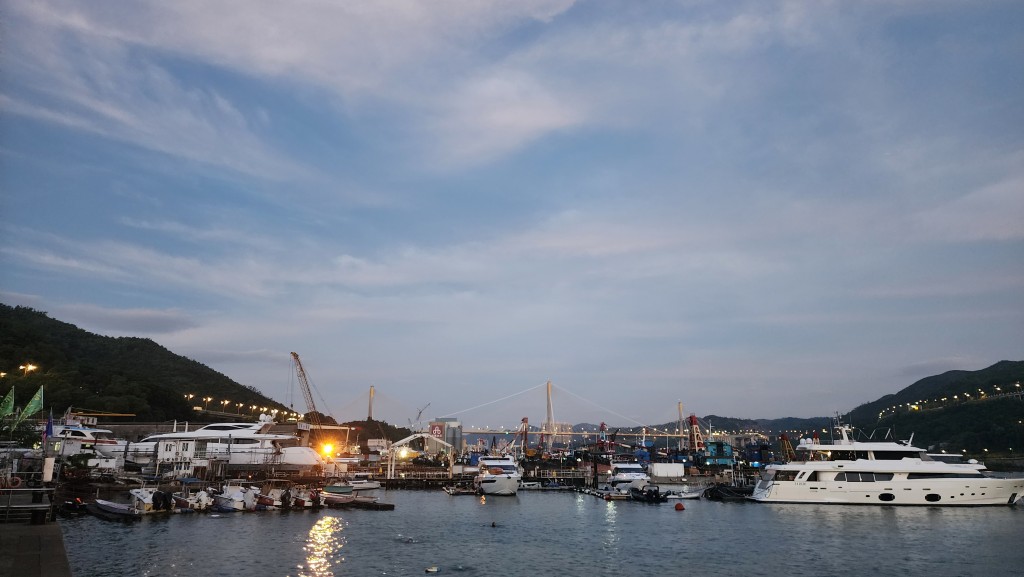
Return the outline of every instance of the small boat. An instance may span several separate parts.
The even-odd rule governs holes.
[[[360,491],[378,489],[381,487],[380,482],[374,479],[370,473],[354,473],[353,477],[348,482],[353,491]]]
[[[131,506],[142,514],[150,514],[160,512],[172,512],[175,508],[175,503],[172,493],[161,491],[153,487],[144,487],[128,490],[131,497]]]
[[[667,497],[661,493],[659,487],[656,485],[648,484],[641,488],[634,487],[630,487],[629,494],[631,500],[652,503],[659,503],[667,501]]]
[[[345,505],[353,502],[356,498],[356,496],[349,494],[344,494],[322,493],[323,503],[329,507],[336,506],[334,507]]]
[[[750,487],[736,486],[724,483],[720,483],[709,486],[703,493],[702,497],[707,500],[729,502],[743,502],[749,499],[753,493],[755,487]]]
[[[352,494],[354,489],[353,485],[344,481],[338,481],[325,485],[323,488],[323,492],[327,494],[342,495]]]
[[[461,495],[477,495],[478,491],[474,488],[466,484],[456,484],[454,485],[448,485],[443,487],[443,489],[447,494],[452,496]]]
[[[95,516],[108,520],[132,520],[141,519],[141,513],[133,507],[127,504],[117,503],[100,499],[95,499],[94,502],[87,505],[87,511]]]
[[[214,505],[217,510],[222,511],[251,511],[256,510],[258,490],[254,487],[250,486],[247,481],[238,479],[226,481],[222,489],[217,493],[213,495]]]
[[[76,517],[88,514],[87,504],[77,497],[70,500],[65,500],[57,509],[58,514],[64,517]]]
[[[698,489],[700,490],[684,491],[667,491],[664,495],[669,499],[685,499],[689,500],[696,499],[700,499],[705,489]]]

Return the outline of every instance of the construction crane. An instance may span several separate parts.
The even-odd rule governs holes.
[[[299,356],[297,352],[291,352],[294,361],[297,378],[306,402],[308,414],[312,429],[318,434],[322,432],[322,423],[320,418],[320,414],[315,405],[311,389],[304,369]]]

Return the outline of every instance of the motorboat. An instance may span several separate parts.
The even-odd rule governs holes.
[[[631,500],[652,503],[658,503],[665,502],[669,499],[665,494],[661,493],[660,488],[656,485],[648,484],[641,487],[630,487],[629,492],[629,496]]]
[[[163,491],[153,487],[142,487],[128,490],[131,498],[131,506],[141,514],[145,515],[160,512],[172,512],[175,508],[175,501],[172,493]]]
[[[226,480],[220,491],[213,495],[214,506],[217,510],[226,512],[239,511],[252,511],[257,509],[257,497],[260,491],[255,487],[251,486],[246,480],[238,479]]]
[[[93,515],[108,520],[132,520],[141,519],[141,512],[129,504],[118,503],[100,499],[95,499],[93,503],[88,503],[87,508],[88,512]]]
[[[606,489],[621,493],[628,493],[632,488],[641,489],[649,483],[651,479],[640,463],[633,461],[629,462],[613,462],[606,481]]]
[[[208,510],[213,506],[214,502],[213,497],[205,490],[192,491],[187,489],[173,493],[172,496],[176,509],[182,511],[195,511],[199,512]]]
[[[483,495],[516,495],[522,475],[514,458],[510,455],[502,455],[500,456],[484,456],[479,458],[479,471],[474,480],[474,488]]]
[[[347,495],[353,493],[353,487],[349,482],[343,481],[337,481],[324,485],[323,490],[324,494],[343,495]]]
[[[264,484],[256,496],[257,506],[263,506],[268,508],[289,509],[296,508],[319,507],[329,496],[335,495],[302,485],[298,485],[288,480],[273,480]]]
[[[804,503],[950,506],[1013,505],[1024,495],[1024,478],[999,478],[988,472],[979,462],[953,463],[934,459],[924,450],[911,445],[912,440],[857,441],[852,438],[853,428],[837,421],[836,428],[840,437],[829,444],[814,438],[801,440],[796,450],[797,460],[766,466],[750,497],[754,501],[769,503]]]
[[[668,499],[676,499],[691,500],[700,499],[705,491],[705,488],[701,488],[696,490],[669,490],[662,494]]]
[[[348,480],[348,484],[351,486],[353,491],[362,491],[378,489],[381,487],[381,483],[375,479],[373,477],[371,473],[359,472],[361,473],[354,473],[351,479]]]

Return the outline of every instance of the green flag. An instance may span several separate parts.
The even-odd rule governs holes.
[[[43,409],[43,389],[42,385],[37,392],[29,401],[19,416],[17,422],[19,423],[28,417]]]
[[[14,404],[14,387],[12,386],[10,390],[4,398],[0,404],[0,418],[7,416],[13,412]]]

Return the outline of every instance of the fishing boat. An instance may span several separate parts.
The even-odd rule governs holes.
[[[483,495],[516,495],[521,477],[516,460],[510,455],[502,455],[500,456],[484,456],[479,459],[479,471],[474,480],[474,488]]]
[[[788,463],[767,465],[750,498],[755,501],[769,503],[803,503],[951,506],[1014,505],[1024,494],[1024,478],[1000,478],[991,474],[979,462],[955,463],[943,462],[928,456],[926,451],[911,445],[911,441],[857,441],[852,438],[852,428],[836,420],[836,428],[840,437],[831,443],[825,443],[816,438],[802,440],[797,448],[797,459]]]

